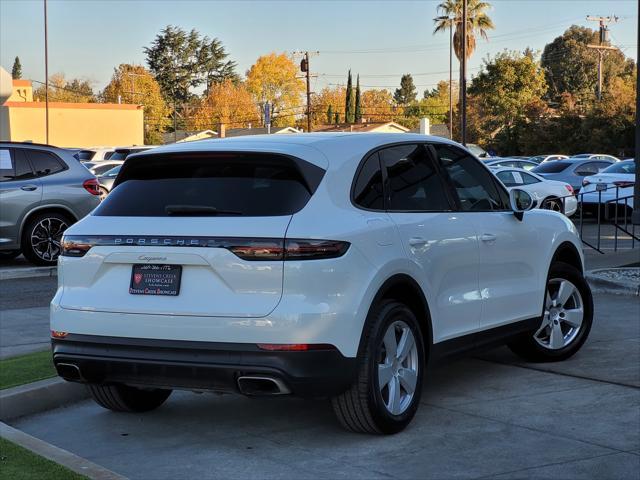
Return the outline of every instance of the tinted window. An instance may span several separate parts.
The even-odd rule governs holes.
[[[498,178],[505,186],[510,187],[518,185],[518,183],[515,178],[512,172],[510,171],[502,171],[495,174]]]
[[[121,169],[121,168],[120,164],[119,166],[115,167],[112,168],[103,173],[102,176],[109,177],[113,177],[117,176],[117,175]]]
[[[128,149],[127,151],[116,151],[111,154],[108,158],[108,159],[115,160],[125,160],[127,156],[129,153]]]
[[[538,183],[541,181],[540,180],[533,176],[526,173],[520,172],[520,176],[521,175],[524,182],[524,184],[531,184]]]
[[[20,151],[3,148],[0,151],[0,181],[23,180],[35,177],[30,165]]]
[[[78,159],[81,161],[88,161],[92,159],[95,155],[94,151],[87,150],[83,150],[78,152],[77,151]]]
[[[590,162],[578,166],[575,170],[575,175],[585,176],[592,175],[599,172],[598,163],[594,162]]]
[[[568,168],[571,164],[570,162],[558,161],[553,161],[551,162],[546,162],[536,167],[532,171],[535,173],[558,173],[563,171]]]
[[[446,145],[433,145],[436,149],[439,159],[451,180],[459,198],[462,210],[469,211],[503,210],[507,208],[507,193],[498,189],[492,175],[481,163],[461,149]]]
[[[115,152],[111,151],[107,152],[106,152],[103,157],[106,160],[111,159]]]
[[[114,168],[114,164],[100,165],[99,163],[91,167],[91,170],[94,175],[98,176],[103,174]]]
[[[625,161],[612,164],[601,172],[605,173],[614,173],[631,174],[635,174],[636,170],[635,165],[635,161]]]
[[[60,160],[54,155],[48,152],[39,150],[32,150],[30,149],[25,151],[29,158],[37,175],[40,176],[44,176],[57,173],[64,170],[65,168]]]
[[[143,161],[133,161],[121,169],[114,188],[106,200],[94,211],[94,215],[115,216],[209,216],[221,215],[272,216],[293,214],[305,206],[324,174],[322,169],[303,161],[273,154],[197,153],[146,156]]]
[[[381,171],[378,153],[375,153],[367,159],[359,173],[354,189],[354,202],[358,205],[368,209],[379,210],[384,209],[383,194],[382,172]]]
[[[445,184],[438,173],[428,152],[423,145],[404,145],[385,149],[379,153],[387,172],[388,184],[390,200],[387,210],[400,211],[446,211],[452,209],[447,197]]]

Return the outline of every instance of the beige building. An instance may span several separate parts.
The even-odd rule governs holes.
[[[61,147],[89,147],[97,145],[144,145],[143,107],[139,105],[123,104],[49,102],[49,143]],[[27,80],[13,80],[11,96],[0,106],[0,141],[27,141],[37,143],[46,143],[46,113],[45,102],[34,101],[32,83]]]

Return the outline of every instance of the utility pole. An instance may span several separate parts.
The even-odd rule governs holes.
[[[636,172],[640,172],[640,118],[639,114],[640,108],[640,95],[636,95],[636,114],[635,137],[635,160]],[[635,225],[640,225],[640,182],[638,182],[638,173],[636,173],[636,181],[634,187],[634,207],[632,215],[632,223]],[[640,43],[640,16],[635,16],[638,20],[637,29],[638,43]],[[636,68],[636,78],[637,92],[640,92],[640,78]],[[638,4],[638,14],[640,14],[640,4]]]
[[[606,52],[612,50],[617,50],[617,48],[610,45],[609,36],[609,30],[607,26],[610,23],[616,23],[619,17],[613,16],[604,17],[600,16],[587,16],[587,21],[595,21],[599,22],[599,41],[598,45],[587,45],[587,48],[593,49],[597,51],[599,56],[598,63],[598,77],[597,98],[599,102],[602,97],[602,90],[603,74],[602,70],[603,64],[603,59]]]
[[[46,139],[45,143],[49,144],[49,101],[48,90],[49,86],[48,84],[49,80],[48,69],[48,33],[47,10],[47,0],[44,0],[44,36],[45,58],[45,137]]]
[[[461,73],[461,84],[460,88],[461,102],[461,143],[466,146],[466,79],[467,45],[467,13],[468,15],[467,6],[467,0],[463,0],[462,13],[462,50]]]
[[[307,51],[303,52],[293,52],[295,53],[302,54],[303,57],[300,63],[300,70],[305,73],[306,83],[306,94],[307,102],[306,106],[307,126],[307,132],[311,132],[311,91],[310,80],[311,76],[310,65],[310,56],[313,54],[319,54],[319,52],[312,52]]]

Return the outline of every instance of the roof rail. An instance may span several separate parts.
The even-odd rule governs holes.
[[[31,146],[39,146],[53,148],[63,148],[53,145],[49,144],[39,143],[27,141],[0,141],[0,144],[24,145]]]

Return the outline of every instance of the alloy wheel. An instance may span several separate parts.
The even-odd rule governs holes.
[[[561,212],[562,212],[562,208],[560,202],[556,200],[548,200],[543,204],[543,208],[554,211]]]
[[[398,320],[389,325],[380,344],[377,366],[378,374],[378,387],[381,398],[388,412],[394,415],[399,415],[405,412],[412,402],[416,388],[418,376],[419,362],[418,349],[413,332],[405,322]]]
[[[31,244],[33,252],[41,259],[47,261],[54,261],[60,253],[61,249],[61,241],[62,235],[68,226],[66,222],[58,218],[52,217],[43,219],[34,226],[31,235]]]
[[[581,328],[584,317],[584,306],[582,297],[578,288],[570,280],[555,278],[548,281],[543,318],[542,323],[534,335],[534,339],[543,347],[552,350],[559,350],[570,344],[577,336]]]

